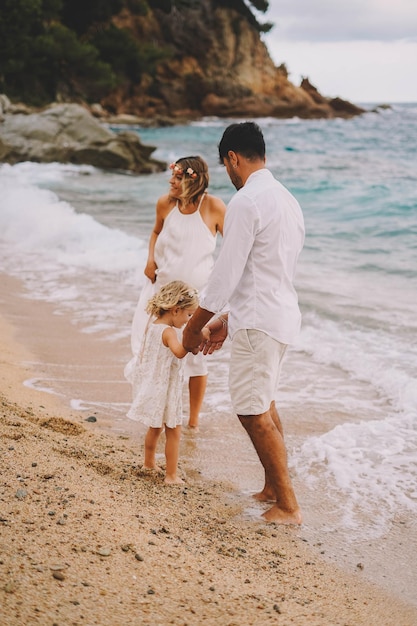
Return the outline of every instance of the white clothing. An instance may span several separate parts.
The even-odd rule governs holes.
[[[226,212],[223,243],[213,271],[200,299],[200,307],[215,313],[221,312],[229,301],[229,334],[232,338],[238,329],[258,329],[283,344],[293,343],[299,332],[301,320],[297,294],[293,285],[298,257],[303,246],[305,233],[303,216],[298,202],[282,184],[276,180],[268,169],[262,168],[249,176],[245,184],[230,200]]]
[[[147,303],[157,290],[169,282],[176,280],[181,280],[200,291],[204,287],[213,268],[217,234],[213,235],[201,216],[200,207],[206,196],[203,194],[197,209],[193,214],[182,214],[177,205],[172,209],[165,219],[162,230],[156,240],[154,254],[157,270],[155,284],[147,278],[140,295],[138,304],[133,319],[131,340],[132,352],[135,357],[138,353],[141,341],[149,316],[146,312]],[[207,359],[200,353],[196,355],[189,353],[185,358],[185,377],[207,375]],[[129,381],[131,377],[132,361],[127,364],[124,374]]]
[[[252,329],[239,329],[234,335],[232,341],[229,374],[229,389],[233,408],[236,414],[246,416],[260,415],[270,409],[271,399],[277,400],[281,367],[288,346],[275,340],[264,332]]]
[[[156,282],[160,287],[174,280],[181,280],[200,291],[206,284],[215,262],[213,257],[216,245],[216,238],[203,220],[200,211],[200,207],[205,195],[203,195],[197,210],[191,214],[183,214],[176,205],[165,219],[162,230],[158,236],[155,244],[154,255],[158,269]]]
[[[165,324],[150,323],[146,329],[140,351],[134,365],[132,378],[133,394],[133,401],[129,411],[127,417],[133,420],[139,421],[149,427],[159,428],[165,425],[171,429],[182,424],[182,402],[183,368],[182,360],[177,358],[168,347],[163,344],[162,337],[163,331],[170,327]]]

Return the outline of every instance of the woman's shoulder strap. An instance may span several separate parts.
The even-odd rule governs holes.
[[[208,193],[206,189],[201,196],[197,209],[197,211],[199,211],[203,202],[203,201],[206,197]]]

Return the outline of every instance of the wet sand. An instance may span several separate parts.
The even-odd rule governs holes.
[[[235,483],[209,477],[200,469],[201,451],[194,436],[184,435],[180,468],[186,485],[166,487],[159,476],[141,471],[142,443],[139,431],[125,432],[115,421],[106,423],[105,395],[102,408],[83,411],[68,408],[67,398],[88,398],[85,379],[95,379],[97,387],[105,386],[110,402],[128,403],[130,390],[123,382],[121,365],[126,357],[127,343],[120,342],[109,351],[109,344],[96,337],[82,336],[64,317],[54,316],[50,305],[20,299],[18,282],[1,276],[0,366],[2,418],[0,424],[2,490],[0,513],[0,622],[3,626],[97,624],[104,626],[171,624],[245,625],[258,624],[411,626],[417,622],[417,609],[367,581],[360,565],[352,574],[327,561],[305,536],[302,529],[267,525],[249,513],[250,495],[237,493]],[[42,379],[44,383],[61,369],[62,397],[23,385],[24,381]],[[67,372],[62,372],[62,362],[67,362]],[[96,417],[97,423],[86,421],[87,417]]]

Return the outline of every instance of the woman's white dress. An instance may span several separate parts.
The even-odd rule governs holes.
[[[125,373],[127,380],[131,382],[132,371],[136,357],[139,352],[142,338],[149,316],[146,312],[146,308],[148,301],[156,291],[169,282],[176,280],[181,280],[200,291],[206,284],[214,264],[214,256],[217,235],[213,235],[201,216],[200,208],[206,194],[203,194],[197,209],[193,214],[182,214],[177,204],[165,219],[162,231],[157,238],[154,251],[154,257],[158,268],[155,284],[146,278],[146,282],[141,292],[132,323],[131,343],[133,358],[126,366]],[[194,355],[190,353],[185,358],[185,377],[207,375],[207,363],[202,354]]]
[[[168,347],[163,344],[162,337],[163,331],[170,327],[165,324],[150,323],[145,332],[140,352],[136,360],[132,375],[133,401],[129,411],[127,417],[133,420],[139,421],[149,427],[159,428],[165,425],[170,428],[174,428],[182,423],[183,360],[177,358]]]

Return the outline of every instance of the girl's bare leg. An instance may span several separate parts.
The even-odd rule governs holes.
[[[153,469],[158,471],[162,470],[156,464],[156,449],[159,438],[163,428],[154,428],[150,427],[147,432],[145,438],[145,455],[143,469]]]
[[[165,483],[170,484],[181,484],[185,482],[177,475],[179,452],[179,447],[181,431],[181,425],[174,428],[165,427],[166,441],[165,449],[166,463],[166,472]]]
[[[189,394],[190,412],[188,426],[190,428],[198,428],[199,416],[205,394],[207,383],[207,375],[202,376],[193,376],[189,378]]]

